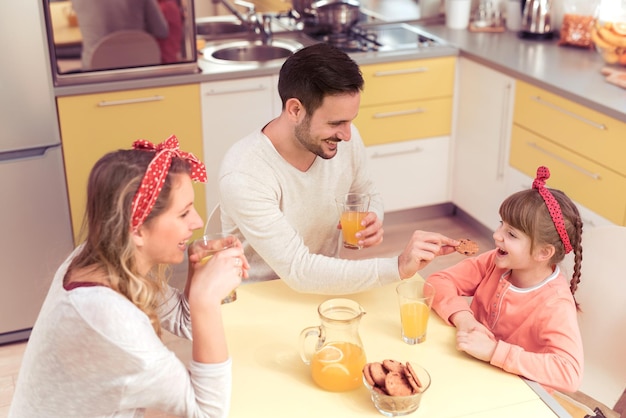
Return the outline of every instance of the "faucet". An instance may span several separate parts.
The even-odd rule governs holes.
[[[247,26],[250,32],[253,32],[261,37],[262,42],[266,44],[270,43],[272,38],[271,21],[271,14],[257,14],[255,10],[255,6],[253,3],[243,0],[235,0],[234,4],[244,7],[247,9],[245,14],[240,13],[228,0],[212,0],[215,2],[220,2],[235,16],[241,21],[243,25]]]

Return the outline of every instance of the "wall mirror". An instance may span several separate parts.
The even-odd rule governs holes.
[[[43,0],[48,40],[55,86],[134,79],[146,77],[198,72],[195,36],[195,21],[193,0]]]

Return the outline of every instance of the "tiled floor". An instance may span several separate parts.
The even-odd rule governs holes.
[[[494,246],[490,235],[483,230],[476,227],[462,216],[438,216],[433,218],[416,220],[414,217],[404,215],[393,217],[388,217],[385,222],[385,240],[378,248],[359,251],[346,250],[343,255],[347,258],[363,258],[379,256],[391,256],[399,254],[406,244],[414,230],[418,229],[439,232],[454,238],[470,238],[478,242],[482,251],[490,249]],[[26,343],[18,343],[0,346],[0,418],[7,418],[9,407]],[[419,273],[425,277],[432,272],[457,262],[464,257],[458,253],[437,259]],[[184,360],[189,358],[189,344],[180,340],[175,336],[165,335],[164,342]],[[156,411],[147,411],[146,418],[169,418],[172,416]]]

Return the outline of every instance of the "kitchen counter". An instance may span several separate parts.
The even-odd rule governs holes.
[[[367,64],[441,56],[460,55],[470,58],[520,80],[526,81],[622,121],[626,121],[626,91],[606,82],[600,72],[605,63],[595,51],[569,47],[559,47],[556,40],[542,41],[519,39],[514,32],[494,33],[473,33],[466,30],[452,30],[441,24],[417,27],[449,43],[448,47],[425,52],[413,50],[403,50],[391,52],[359,52],[351,55],[360,65]],[[56,87],[55,94],[61,96],[185,84],[277,74],[282,64],[280,60],[248,65],[228,65],[211,63],[199,57],[199,72],[192,74],[178,75],[114,82]],[[415,13],[408,11],[407,17],[415,17]]]
[[[153,77],[148,77],[140,79],[78,85],[58,86],[54,89],[57,97],[84,94],[176,85],[198,83],[278,74],[283,62],[281,59],[258,63],[240,63],[226,64],[214,62],[205,58],[200,54],[198,60],[198,73]],[[393,51],[375,52],[360,52],[351,54],[352,58],[361,65],[416,59],[458,55],[459,51],[456,47],[449,45],[443,45],[436,48],[426,50],[410,49],[401,49]],[[319,42],[299,32],[283,32],[274,32],[274,38],[279,39],[283,37],[298,41],[306,46]]]
[[[557,45],[557,40],[543,41],[519,39],[515,32],[493,33],[474,33],[464,30],[452,30],[443,25],[421,27],[426,31],[445,40],[460,50],[460,54],[518,79],[531,83],[569,99],[622,121],[626,121],[626,90],[620,88],[606,82],[599,70],[605,65],[597,51]]]

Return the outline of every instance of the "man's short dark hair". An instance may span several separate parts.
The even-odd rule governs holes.
[[[297,98],[303,105],[308,114],[312,114],[322,103],[325,96],[356,93],[362,91],[364,83],[358,64],[345,53],[337,48],[325,43],[319,43],[301,49],[287,59],[280,70],[278,86],[278,91],[284,108],[288,99]]]

